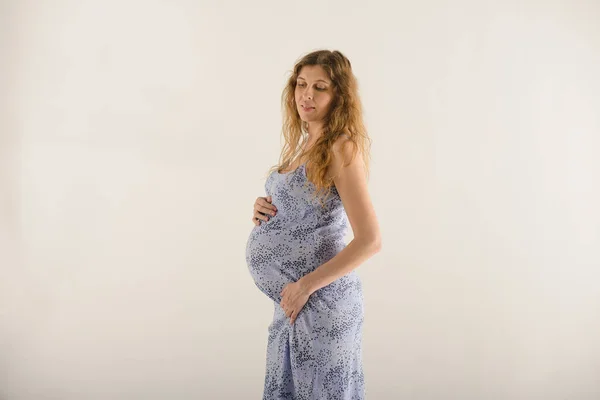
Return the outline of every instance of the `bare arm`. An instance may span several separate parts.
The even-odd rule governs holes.
[[[343,204],[354,234],[354,239],[341,251],[331,259],[300,279],[299,281],[310,294],[329,284],[352,271],[381,249],[381,235],[376,215],[368,192],[366,176],[363,166],[363,160],[359,151],[349,165],[342,166],[342,155],[349,159],[351,155],[351,146],[344,145],[345,140],[341,139],[336,142],[333,148],[333,162],[337,177],[334,178],[334,182]]]

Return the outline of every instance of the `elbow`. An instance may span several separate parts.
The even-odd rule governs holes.
[[[380,235],[373,240],[371,241],[371,245],[374,253],[378,253],[381,250],[382,244]]]
[[[374,231],[366,233],[359,234],[355,236],[353,241],[360,243],[361,247],[363,247],[367,251],[372,254],[378,253],[382,247],[382,242],[381,235],[378,230],[374,230]]]
[[[381,237],[378,235],[369,238],[363,241],[370,252],[374,254],[379,252],[380,251],[382,246]]]

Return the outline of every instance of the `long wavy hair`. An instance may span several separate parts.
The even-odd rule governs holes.
[[[357,80],[353,73],[350,61],[340,51],[318,50],[305,55],[297,61],[288,79],[281,97],[282,104],[283,124],[281,134],[285,142],[280,155],[279,162],[270,169],[269,173],[286,169],[294,160],[302,158],[306,159],[306,165],[310,165],[310,169],[306,169],[308,181],[312,182],[316,189],[313,198],[318,196],[320,203],[324,207],[324,199],[329,195],[334,184],[333,177],[327,177],[327,169],[332,160],[332,149],[333,145],[340,135],[345,134],[352,146],[352,159],[347,161],[347,166],[359,150],[363,158],[365,172],[368,180],[369,172],[371,139],[370,139],[363,120],[362,104],[359,96]],[[302,149],[308,139],[307,130],[307,124],[301,120],[295,99],[295,91],[298,77],[301,70],[306,65],[314,66],[319,65],[325,70],[332,82],[333,97],[328,114],[325,118],[323,129],[319,138],[309,150],[303,153]]]

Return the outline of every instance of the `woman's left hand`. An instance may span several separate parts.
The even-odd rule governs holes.
[[[303,308],[311,294],[306,286],[300,281],[286,284],[280,294],[282,297],[280,304],[284,311],[286,316],[290,318],[290,324],[293,324],[302,308]]]

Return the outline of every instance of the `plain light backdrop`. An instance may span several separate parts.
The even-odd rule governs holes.
[[[272,317],[272,304],[253,284],[244,257],[255,198],[263,195],[266,170],[277,161],[281,145],[281,91],[297,58],[320,48],[341,50],[351,61],[360,86],[367,127],[373,141],[369,188],[382,230],[383,250],[359,268],[365,291],[364,359],[368,399],[453,400],[596,400],[600,398],[600,34],[600,4],[595,1],[237,1],[0,1],[0,400],[261,399],[268,325]]]

